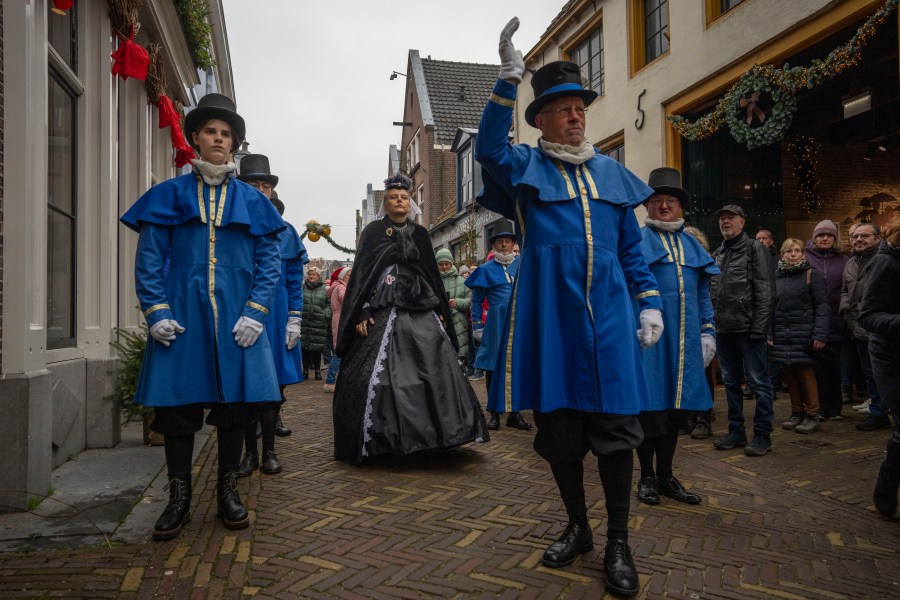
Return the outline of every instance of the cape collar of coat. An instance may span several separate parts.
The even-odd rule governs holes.
[[[673,263],[676,258],[681,266],[705,271],[709,276],[718,275],[720,271],[712,257],[692,235],[685,233],[683,229],[673,233],[659,231],[651,227],[643,227],[641,248],[644,258],[650,266],[656,263]],[[673,249],[670,244],[677,244],[677,248]]]
[[[293,259],[300,258],[303,264],[307,264],[310,260],[304,245],[299,235],[293,225],[285,221],[286,228],[280,235],[279,241],[280,249],[280,257],[283,259]]]
[[[516,257],[510,265],[504,270],[503,266],[493,259],[479,267],[464,281],[465,285],[471,289],[478,287],[483,288],[490,288],[500,286],[508,286],[513,284],[506,278],[507,273],[511,278],[516,278],[520,263],[520,257]]]
[[[200,202],[197,175],[190,173],[165,181],[149,189],[119,220],[134,231],[139,232],[143,222],[177,227],[195,219],[201,222]],[[226,199],[223,209],[221,221],[215,224],[221,227],[236,224],[247,226],[251,234],[256,236],[276,234],[285,229],[286,225],[273,205],[257,189],[230,177],[227,184]],[[202,182],[201,193],[208,198],[210,187]]]

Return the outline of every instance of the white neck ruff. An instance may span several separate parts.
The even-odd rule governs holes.
[[[194,170],[199,173],[207,184],[213,186],[221,185],[229,174],[234,172],[236,168],[234,162],[227,162],[222,165],[214,165],[201,159],[192,159],[191,162],[194,166]]]
[[[579,147],[549,142],[540,137],[539,142],[540,149],[549,156],[556,159],[573,164],[581,164],[588,161],[595,156],[595,149],[591,144],[586,141]]]
[[[647,217],[644,224],[654,229],[669,232],[675,232],[680,230],[684,224],[684,219],[679,219],[669,222],[654,220]]]

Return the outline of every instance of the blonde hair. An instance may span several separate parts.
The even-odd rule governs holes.
[[[900,223],[896,223],[885,226],[882,230],[882,238],[894,247],[900,247]]]
[[[799,248],[803,253],[804,249],[804,245],[802,241],[798,239],[794,238],[788,238],[782,243],[780,251],[782,255],[789,250],[795,246]]]
[[[692,226],[684,226],[684,232],[694,237],[704,248],[708,253],[710,248],[708,240],[706,236],[699,228]]]

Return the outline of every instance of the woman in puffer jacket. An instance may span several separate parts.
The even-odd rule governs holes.
[[[303,376],[306,381],[311,367],[314,371],[316,381],[322,380],[321,369],[322,353],[325,349],[328,337],[328,329],[331,324],[331,308],[322,279],[320,271],[314,267],[307,269],[307,276],[303,286],[304,305],[303,310],[303,326],[301,342],[303,362]]]
[[[446,249],[440,249],[435,255],[442,281],[451,307],[453,331],[457,339],[459,349],[457,355],[458,361],[464,369],[468,354],[468,318],[471,301],[471,289],[465,286],[464,279],[458,273],[457,269],[453,263],[453,257],[450,251]],[[452,333],[448,331],[448,335]]]
[[[815,372],[815,353],[823,349],[828,338],[830,309],[826,293],[824,277],[806,261],[802,241],[790,237],[782,243],[780,260],[776,269],[776,287],[777,293],[772,330],[768,343],[771,350],[770,361],[782,364],[782,374],[788,386],[792,407],[791,419],[782,424],[782,428],[805,434],[819,430],[819,403]]]

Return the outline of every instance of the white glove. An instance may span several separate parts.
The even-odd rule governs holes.
[[[704,368],[708,367],[715,356],[716,352],[716,339],[710,334],[701,334],[702,355],[703,355]]]
[[[247,348],[253,345],[258,339],[264,328],[263,324],[251,318],[245,316],[241,316],[236,323],[232,330],[235,335],[234,339],[241,348]]]
[[[641,329],[637,330],[637,337],[641,348],[646,349],[657,343],[662,333],[664,328],[661,311],[658,309],[645,309],[640,312],[640,319]]]
[[[186,330],[174,319],[162,319],[151,326],[149,331],[151,336],[160,343],[166,347],[170,346],[170,342],[175,340],[177,333],[182,333]]]
[[[521,51],[516,50],[512,41],[512,36],[518,29],[520,22],[517,17],[513,17],[507,24],[501,32],[499,44],[499,54],[501,61],[501,66],[499,78],[511,83],[516,84],[521,83],[525,68],[523,57]]]
[[[287,319],[286,332],[286,346],[288,350],[292,350],[300,340],[301,334],[301,325],[302,321],[300,317],[291,317]]]
[[[478,328],[480,329],[473,329],[473,333],[472,334],[475,341],[481,342],[483,334],[483,328]]]

